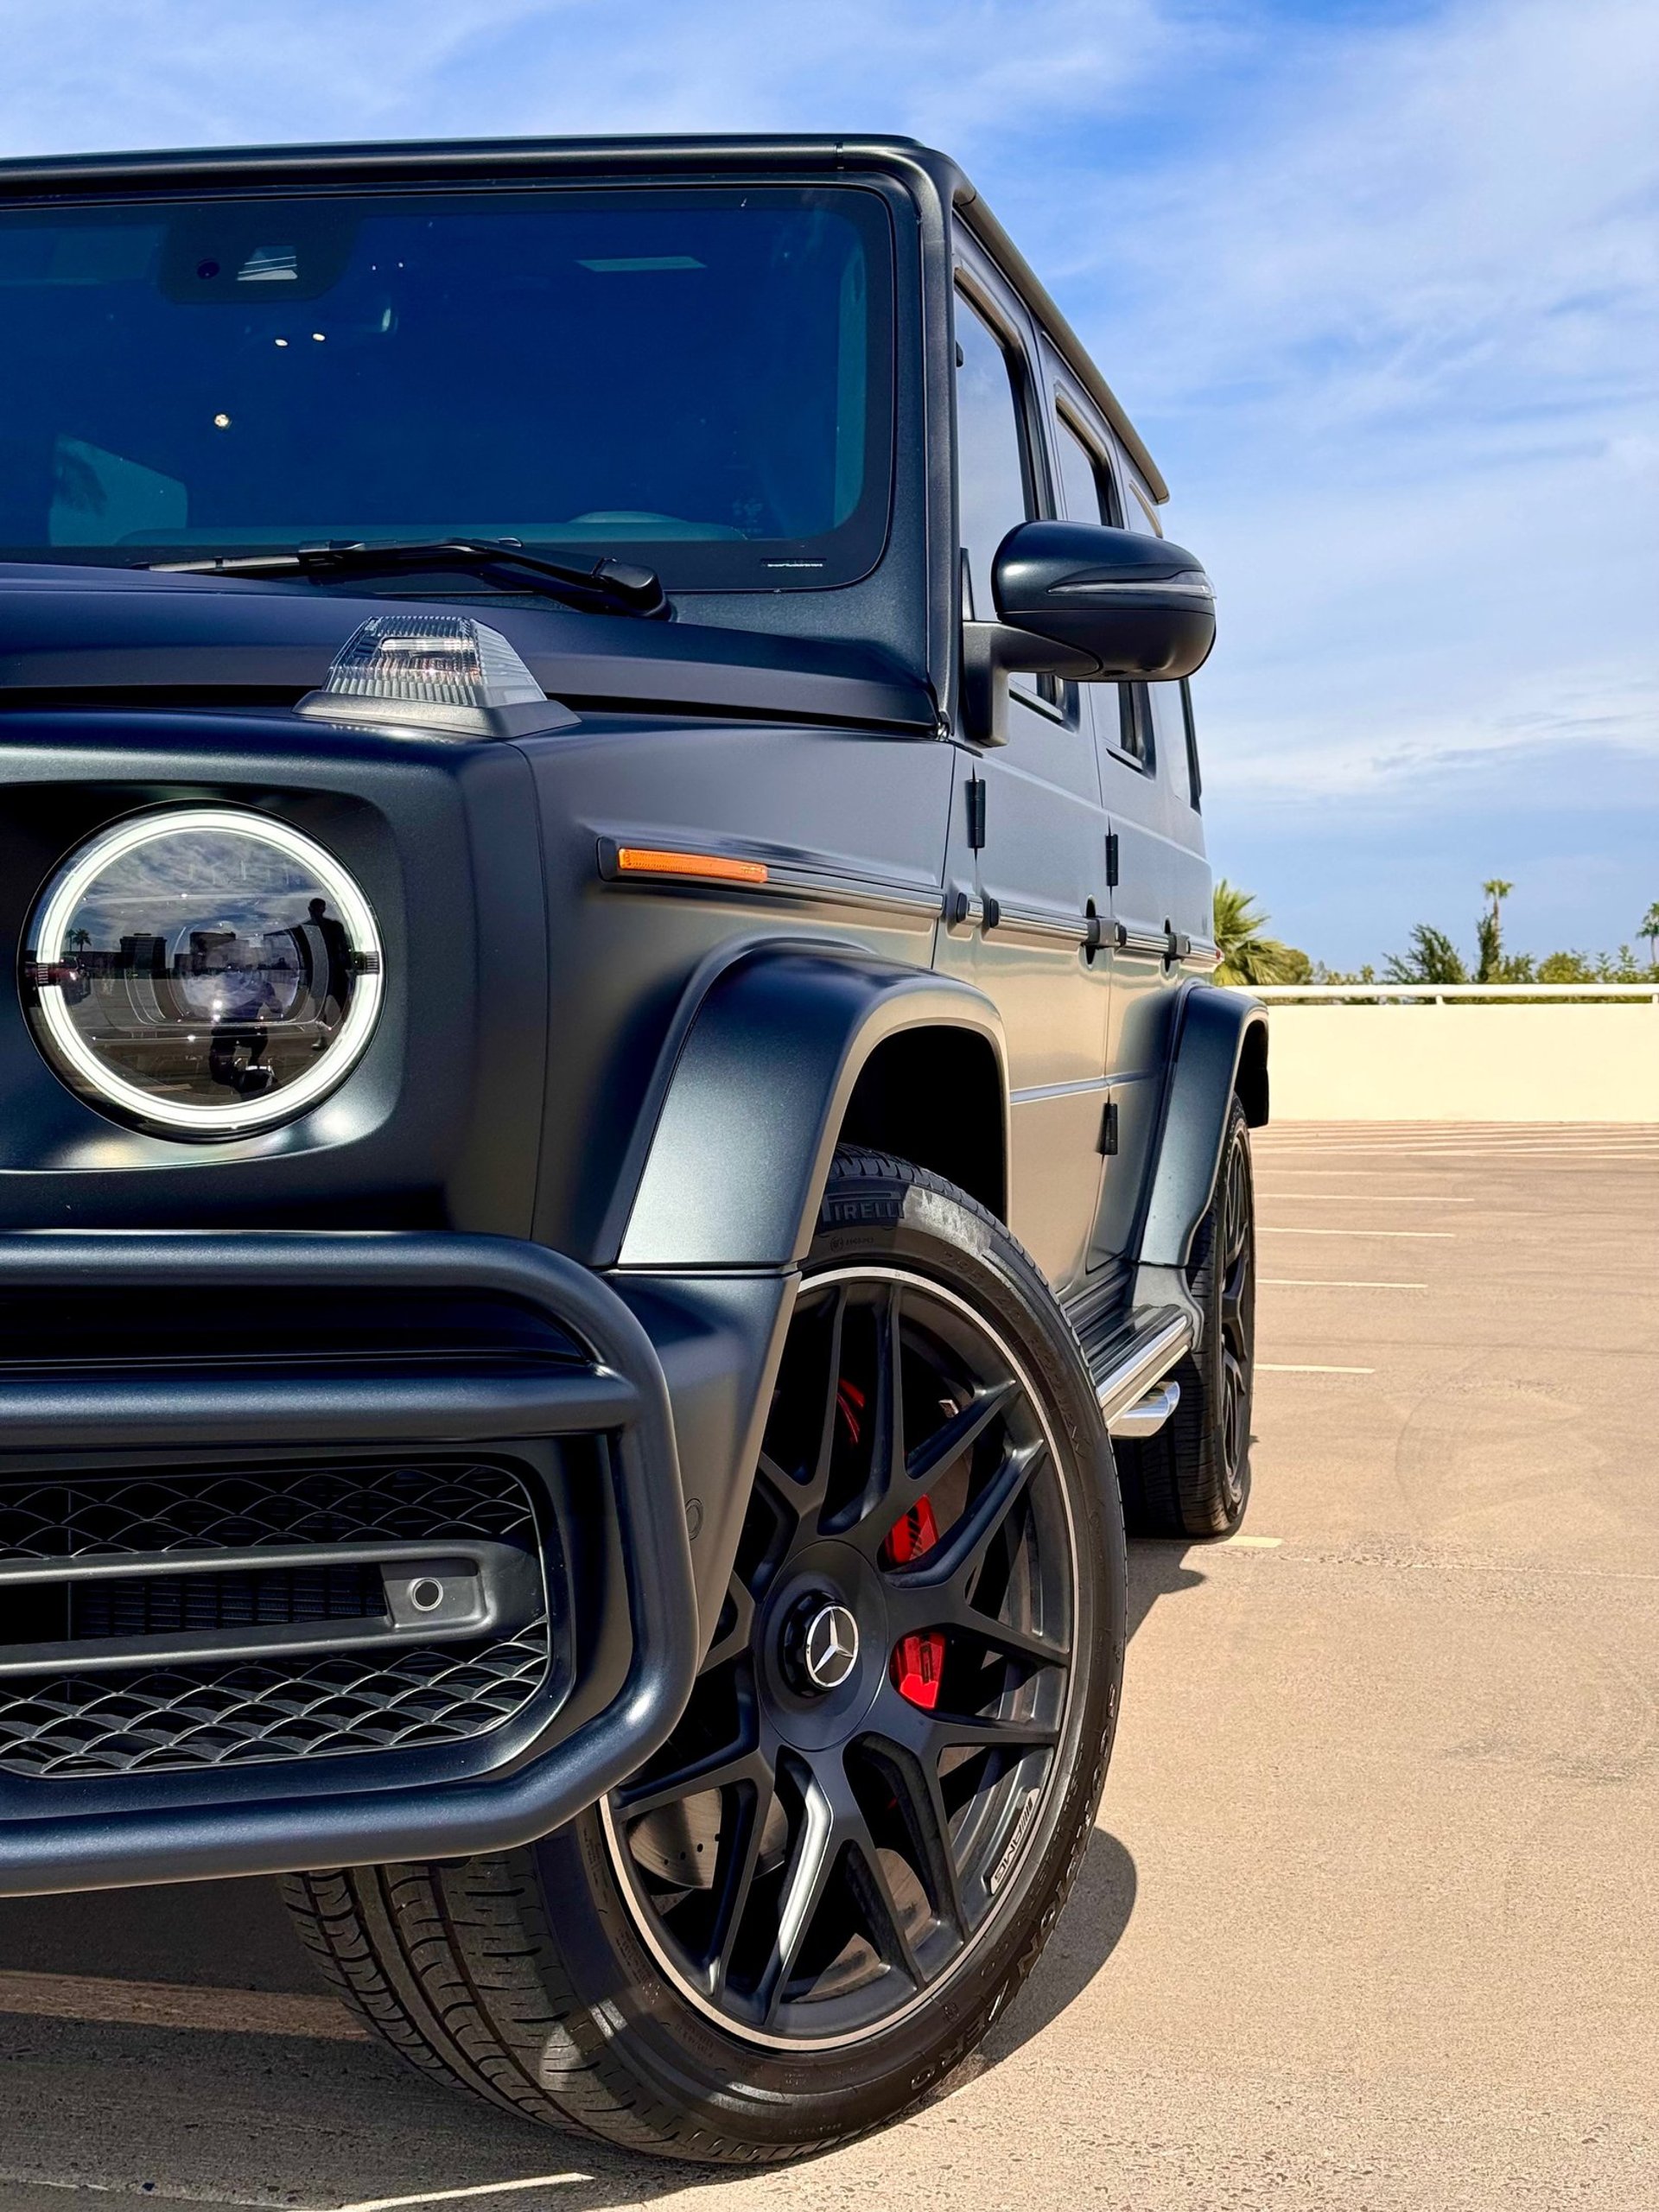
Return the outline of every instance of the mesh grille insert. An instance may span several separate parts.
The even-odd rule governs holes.
[[[116,1476],[38,1478],[0,1483],[0,1558],[70,1559],[107,1554],[245,1548],[262,1544],[340,1541],[372,1537],[419,1541],[467,1535],[534,1547],[537,1528],[530,1496],[514,1471],[497,1464],[461,1462],[210,1471],[139,1471]]]
[[[145,1665],[85,1674],[50,1669],[0,1679],[0,1771],[53,1779],[239,1765],[453,1743],[488,1733],[518,1713],[548,1680],[552,1666],[552,1626],[544,1613],[510,1637],[486,1643],[454,1643]],[[0,1558],[50,1560],[176,1552],[193,1555],[281,1544],[484,1538],[536,1552],[541,1544],[531,1494],[516,1470],[493,1461],[456,1461],[153,1470],[0,1481]],[[320,1560],[313,1566],[138,1576],[73,1586],[73,1634],[90,1637],[365,1618],[385,1611],[379,1570]]]

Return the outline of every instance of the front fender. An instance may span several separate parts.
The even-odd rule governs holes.
[[[794,1266],[806,1255],[835,1143],[860,1071],[878,1046],[900,1031],[930,1026],[970,1029],[986,1039],[995,1056],[1007,1116],[1006,1065],[1000,1020],[989,999],[957,980],[876,959],[849,946],[845,954],[820,948],[759,950],[735,961],[709,983],[685,1035],[663,1099],[620,1244],[622,1268],[744,1268]]]
[[[1232,1096],[1239,1091],[1250,1120],[1259,1124],[1267,1119],[1267,1010],[1262,1001],[1236,991],[1195,982],[1181,994],[1154,1167],[1141,1238],[1135,1303],[1164,1302],[1170,1283],[1155,1271],[1184,1271],[1195,1233],[1211,1202]]]

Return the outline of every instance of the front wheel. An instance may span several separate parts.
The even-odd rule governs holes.
[[[1123,1542],[1109,1451],[1079,1351],[1040,1276],[1003,1229],[963,1194],[900,1161],[838,1154],[788,1338],[730,1590],[690,1703],[665,1748],[622,1789],[537,1847],[455,1865],[301,1878],[289,1887],[306,1934],[346,1992],[414,2062],[533,2116],[677,2157],[745,2163],[788,2157],[868,2129],[911,2107],[967,2056],[1028,1972],[1058,1913],[1090,1834],[1114,1726],[1124,1639]]]

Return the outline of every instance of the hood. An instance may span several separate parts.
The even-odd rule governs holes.
[[[461,613],[487,623],[509,639],[550,696],[571,705],[933,728],[937,710],[925,682],[879,650],[687,622],[653,622],[572,612],[517,594],[471,594],[454,600],[346,591],[313,584],[162,575],[110,568],[0,564],[0,709],[8,704],[289,704],[324,683],[333,656],[363,620],[392,607]]]

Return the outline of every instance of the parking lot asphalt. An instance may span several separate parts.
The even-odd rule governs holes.
[[[430,2089],[352,2028],[319,1990],[267,1885],[248,1883],[0,1904],[0,2212],[57,2212],[139,2194],[167,2204],[381,2208],[395,2199],[512,2212],[594,2212],[650,2202],[707,2209],[1096,2207],[1396,2212],[1659,2207],[1659,1128],[1284,1127],[1259,1138],[1261,1302],[1255,1495],[1242,1541],[1135,1545],[1125,1717],[1094,1843],[1071,1904],[1032,1981],[951,2091],[899,2127],[803,2166],[735,2179],[630,2160]]]

